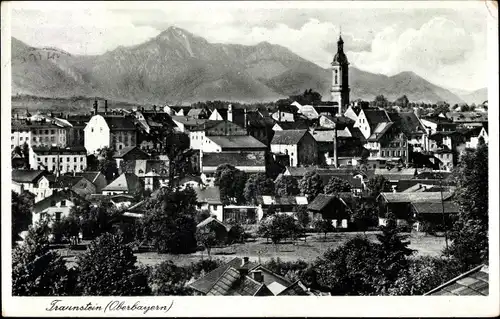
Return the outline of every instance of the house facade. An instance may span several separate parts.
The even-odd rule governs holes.
[[[289,156],[290,163],[287,166],[295,167],[301,165],[311,165],[316,164],[318,157],[318,148],[316,140],[313,137],[307,130],[287,130],[283,131],[276,131],[271,143],[271,152],[277,154],[284,154]]]
[[[85,148],[80,146],[68,147],[63,148],[57,147],[34,147],[31,148],[30,153],[29,162],[32,169],[46,170],[50,172],[57,172],[61,174],[70,173],[81,173],[87,169],[87,152]]]
[[[137,129],[132,118],[124,115],[101,115],[97,114],[90,119],[84,130],[85,134],[85,147],[89,155],[104,147],[109,147],[116,150],[120,150],[126,147],[137,146]]]

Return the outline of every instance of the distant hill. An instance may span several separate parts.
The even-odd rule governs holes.
[[[118,48],[100,55],[92,56],[69,55],[54,48],[33,48],[12,37],[12,94],[26,94],[46,97],[99,96],[125,102],[182,104],[214,99],[247,102],[273,101],[311,88],[319,92],[328,100],[331,75],[330,71],[300,57],[285,47],[264,42],[252,46],[211,43],[180,28],[171,27],[156,37],[136,46]],[[351,98],[373,99],[376,95],[383,94],[391,101],[405,94],[412,101],[436,102],[444,99],[450,103],[459,103],[463,100],[451,92],[427,81],[412,72],[404,72],[391,77],[367,72],[351,67],[350,72]]]
[[[464,102],[468,103],[469,104],[475,103],[477,106],[477,104],[481,104],[485,101],[488,100],[488,90],[487,88],[484,88],[477,90],[467,94],[461,94],[460,96]]]

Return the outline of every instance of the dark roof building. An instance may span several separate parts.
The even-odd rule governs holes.
[[[205,173],[213,173],[219,165],[224,164],[229,164],[234,166],[241,170],[248,172],[265,172],[265,167],[266,165],[264,152],[256,152],[246,151],[244,152],[227,152],[207,153],[203,153],[202,162],[202,171]]]
[[[303,129],[299,130],[292,130],[276,131],[273,138],[271,142],[271,144],[292,145],[297,145],[300,141],[306,134],[310,134],[307,130]]]
[[[467,272],[439,286],[424,294],[424,296],[489,296],[489,267],[486,265],[480,265]]]
[[[43,176],[48,174],[48,172],[41,170],[12,170],[12,181],[19,183],[35,183]]]

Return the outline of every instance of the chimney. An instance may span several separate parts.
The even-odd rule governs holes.
[[[108,110],[108,105],[107,100],[103,101],[105,102],[104,109],[105,107],[105,114],[107,114]]]
[[[227,120],[231,122],[233,122],[232,104],[230,104],[228,105],[227,116]]]
[[[248,257],[244,257],[242,261],[242,263],[239,269],[240,275],[242,277],[248,275],[248,270],[249,272],[248,265],[249,259]]]
[[[94,111],[94,115],[97,115],[98,111],[98,104],[97,100],[95,100],[93,105]]]
[[[153,111],[157,112],[156,111],[157,107],[156,105],[153,105]]]
[[[253,279],[258,282],[261,283],[263,282],[263,278],[264,279],[261,271],[254,271],[253,274]]]

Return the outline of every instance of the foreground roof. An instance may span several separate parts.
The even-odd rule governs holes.
[[[46,174],[46,172],[42,170],[12,170],[12,180],[19,183],[33,183],[37,180],[42,176]]]
[[[489,267],[486,265],[480,265],[465,273],[424,294],[427,296],[437,296],[441,295],[446,296],[489,296]]]
[[[101,190],[104,191],[125,191],[129,192],[137,190],[140,186],[140,181],[138,177],[134,174],[132,173],[123,173],[117,178],[108,185]]]
[[[220,277],[224,274],[226,270],[232,267],[236,268],[242,265],[243,259],[236,257],[205,275],[192,283],[189,286],[194,289],[205,294],[209,292]],[[250,269],[255,267],[258,264],[251,263]]]
[[[220,152],[216,153],[204,153],[202,158],[203,166],[217,167],[220,165],[225,163],[240,167],[243,166],[265,166],[265,157],[263,152]]]
[[[244,149],[252,148],[259,149],[265,149],[266,147],[265,145],[256,139],[252,136],[248,135],[242,135],[240,136],[206,136],[207,139],[209,139],[222,148],[229,149],[237,149],[241,148]]]
[[[378,196],[384,198],[387,202],[392,203],[441,203],[441,200],[445,201],[451,198],[453,194],[450,192],[443,192],[441,198],[441,192],[429,192],[407,193],[401,193],[383,192]]]

